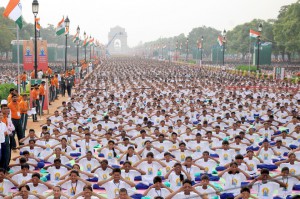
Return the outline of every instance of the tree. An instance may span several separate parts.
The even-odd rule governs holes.
[[[203,37],[203,45],[202,47],[204,56],[209,56],[211,52],[211,49],[213,45],[216,45],[218,36],[221,34],[221,31],[210,27],[203,26],[201,27],[195,28],[190,32],[188,36],[189,38],[189,45],[191,49],[196,49],[198,48],[197,44],[197,40],[200,42],[202,35]]]
[[[8,56],[8,52],[11,51],[11,42],[15,37],[11,30],[10,30],[5,26],[3,25],[0,29],[0,52],[6,52],[6,56]]]
[[[284,54],[287,53],[289,63],[291,60],[291,55],[294,53],[300,53],[300,1],[298,0],[297,2],[287,6],[283,6],[280,11],[278,17],[277,21],[274,23],[274,27],[273,31],[275,40],[278,44],[278,45],[281,50],[283,58],[284,58]]]
[[[251,29],[257,31],[259,23],[263,23],[263,30],[261,34],[261,40],[264,41],[273,42],[273,24],[272,20],[267,21],[256,19],[255,19],[250,22],[245,23],[237,26],[230,31],[227,32],[226,41],[227,39],[227,49],[228,49],[230,53],[239,54],[241,54],[242,58],[243,61],[250,50],[251,55],[253,52],[253,45],[256,41],[256,39],[250,38],[249,34],[250,30]]]

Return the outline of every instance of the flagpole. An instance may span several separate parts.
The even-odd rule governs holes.
[[[19,29],[17,24],[16,24],[17,40],[17,60],[18,76],[18,93],[20,96],[20,92],[21,88],[20,90],[21,85],[20,78],[20,63],[19,48]]]
[[[251,57],[251,37],[250,35],[250,39],[249,50],[249,63],[248,72],[250,73]]]

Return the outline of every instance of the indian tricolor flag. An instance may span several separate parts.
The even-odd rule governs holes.
[[[94,38],[90,38],[89,44],[92,46],[94,45]]]
[[[84,48],[86,46],[88,46],[89,42],[89,37],[86,37],[84,40],[83,44]]]
[[[56,34],[57,36],[61,35],[65,33],[65,29],[64,16],[61,21],[57,24],[56,30]]]
[[[254,38],[258,38],[256,37],[260,36],[260,33],[255,31],[251,29],[250,30],[250,34],[249,32],[250,36],[250,37]]]
[[[72,39],[74,43],[79,40],[79,36],[77,32],[73,37],[73,39]]]
[[[218,39],[217,40],[220,46],[224,45],[223,44],[223,40],[222,36],[218,36]]]
[[[40,23],[40,18],[36,18],[36,30],[39,31],[40,31],[41,28]]]
[[[21,29],[23,25],[22,20],[22,6],[20,2],[20,0],[10,0],[3,14],[4,17],[7,17],[11,19],[16,22],[16,23],[20,29]]]

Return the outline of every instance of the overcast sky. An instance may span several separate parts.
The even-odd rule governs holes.
[[[128,43],[131,47],[137,45],[140,41],[145,42],[153,40],[162,37],[176,36],[182,33],[188,34],[194,27],[206,26],[210,26],[220,30],[224,29],[229,30],[239,24],[250,21],[255,18],[265,19],[276,18],[281,6],[296,2],[296,0],[38,0],[40,5],[39,17],[41,18],[41,25],[45,27],[48,24],[57,24],[61,19],[63,15],[68,15],[71,22],[70,27],[71,34],[74,34],[78,25],[80,26],[82,34],[85,31],[101,41],[101,43],[107,43],[107,36],[110,28],[118,25],[125,28],[128,35]],[[32,0],[21,0],[23,8],[23,16],[27,22],[33,21],[32,7],[31,9]],[[9,0],[0,0],[0,6],[6,6]]]

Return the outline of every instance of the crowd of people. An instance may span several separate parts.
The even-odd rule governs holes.
[[[21,114],[13,103],[19,100],[17,94],[11,94],[11,102],[1,104],[0,123],[1,160],[0,167],[0,197],[9,198],[88,198],[104,198],[113,199],[144,198],[167,199],[200,198],[244,199],[299,198],[300,182],[300,118],[299,114],[300,102],[300,94],[298,85],[270,80],[265,80],[235,75],[213,67],[184,66],[177,64],[144,59],[123,57],[106,60],[73,89],[68,101],[64,101],[39,129],[33,129],[28,126],[28,131],[22,126]],[[20,151],[20,156],[10,159],[8,144]],[[17,134],[18,146],[11,135]]]

